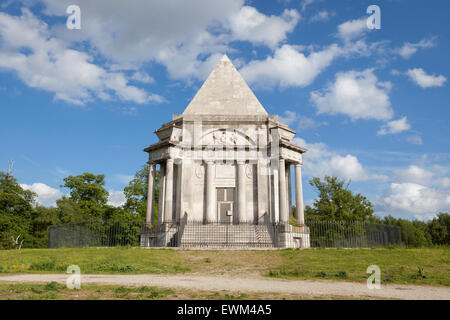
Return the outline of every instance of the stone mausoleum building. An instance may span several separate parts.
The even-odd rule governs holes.
[[[155,132],[160,141],[144,149],[149,155],[149,179],[147,217],[147,227],[141,231],[141,246],[237,247],[309,247],[309,230],[305,224],[302,188],[302,156],[307,150],[291,142],[296,133],[286,125],[280,122],[277,115],[269,115],[225,54],[182,114],[173,115],[173,119]],[[155,205],[155,183],[159,184],[159,206]],[[295,200],[295,210],[291,209]],[[159,168],[159,178],[156,173]]]

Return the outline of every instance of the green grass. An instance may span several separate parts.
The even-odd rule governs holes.
[[[0,272],[54,273],[66,272],[68,266],[73,265],[78,265],[81,269],[83,273],[100,273],[104,274],[125,273],[182,273],[190,271],[187,266],[181,266],[174,251],[172,250],[149,250],[138,248],[90,248],[68,249],[24,249],[19,251],[15,250],[6,250],[0,251]]]
[[[68,265],[79,265],[82,274],[137,274],[141,273],[164,274],[188,273],[245,276],[257,274],[272,277],[292,279],[326,279],[365,282],[368,276],[366,272],[368,266],[377,265],[381,268],[381,283],[395,283],[441,285],[450,286],[450,247],[407,249],[402,248],[368,249],[321,249],[299,250],[288,249],[282,250],[249,250],[243,251],[223,250],[182,250],[160,249],[121,248],[40,249],[0,250],[0,273],[65,273]]]
[[[82,286],[80,290],[71,290],[60,284],[53,282],[45,284],[4,284],[0,283],[0,300],[107,300],[157,300],[161,299],[168,300],[178,300],[182,299],[195,300],[263,300],[273,299],[278,300],[292,299],[296,300],[307,299],[348,299],[348,297],[327,295],[317,297],[309,295],[283,294],[281,293],[251,293],[223,291],[212,291],[179,289],[172,289],[150,286],[135,287],[113,286]]]
[[[419,284],[440,285],[450,286],[450,250],[447,246],[442,248],[412,249],[363,249],[355,250],[333,249],[323,249],[306,251],[284,250],[281,254],[284,259],[284,263],[276,268],[271,269],[265,274],[270,277],[308,279],[314,278],[321,279],[347,280],[359,282],[366,281],[367,277],[366,270],[369,265],[378,265],[381,270],[381,280],[383,284],[392,283]]]

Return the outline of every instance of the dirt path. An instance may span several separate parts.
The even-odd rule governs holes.
[[[245,292],[270,292],[300,294],[304,294],[312,296],[331,295],[354,297],[362,297],[390,299],[441,299],[450,300],[450,288],[442,287],[407,285],[384,285],[378,290],[369,290],[365,283],[344,282],[340,281],[294,280],[271,279],[259,277],[248,277],[244,278],[223,276],[177,275],[166,275],[141,274],[137,275],[81,275],[81,284],[117,285],[130,286],[155,286],[171,288],[177,288],[194,289],[210,291],[218,291],[223,290]],[[68,275],[64,274],[18,274],[12,275],[0,276],[0,281],[4,282],[37,283],[44,283],[53,281],[65,283]]]

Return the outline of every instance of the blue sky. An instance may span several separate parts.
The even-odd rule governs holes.
[[[307,182],[312,176],[337,175],[352,182],[351,188],[366,195],[375,205],[377,214],[411,218],[428,219],[438,212],[450,210],[449,95],[449,26],[446,22],[450,6],[446,1],[349,1],[306,0],[252,1],[233,0],[223,1],[106,1],[23,0],[0,2],[0,91],[1,123],[0,162],[5,170],[10,159],[14,159],[14,173],[23,186],[38,193],[40,203],[50,205],[67,190],[58,188],[65,176],[89,172],[105,174],[113,205],[123,201],[122,189],[147,159],[142,149],[158,140],[153,131],[177,114],[182,112],[223,53],[227,53],[269,113],[278,115],[297,132],[295,142],[310,150],[304,157],[304,196],[308,204],[317,196]],[[81,9],[81,30],[66,29],[66,7],[76,3]],[[379,5],[381,12],[381,30],[368,30],[366,22],[368,5]]]

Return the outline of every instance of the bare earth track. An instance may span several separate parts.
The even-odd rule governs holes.
[[[346,282],[340,281],[296,280],[269,279],[261,277],[245,277],[186,275],[158,275],[150,274],[128,275],[90,275],[82,275],[82,284],[91,285],[153,286],[169,288],[178,288],[217,291],[223,290],[241,292],[257,292],[264,293],[273,292],[280,293],[303,294],[314,296],[333,295],[346,296],[350,298],[407,299],[421,300],[436,299],[450,300],[450,288],[442,287],[392,284],[383,286],[378,290],[369,290],[365,283]],[[53,281],[65,283],[68,275],[64,274],[17,274],[13,275],[0,276],[0,281],[12,283],[45,283]]]

